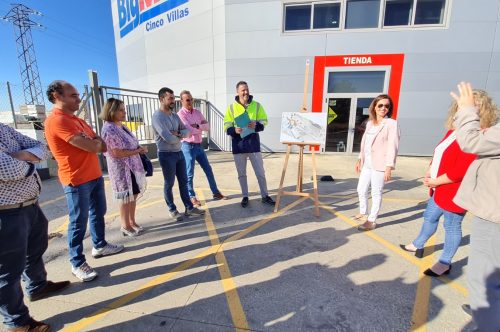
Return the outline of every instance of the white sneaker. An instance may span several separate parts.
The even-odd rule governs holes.
[[[85,262],[77,268],[73,267],[72,268],[72,272],[76,277],[82,281],[87,282],[85,281],[90,281],[97,277],[97,272]]]
[[[95,258],[99,258],[105,256],[112,255],[121,252],[124,248],[124,246],[119,244],[117,245],[109,243],[108,243],[102,248],[98,248],[100,249],[93,248],[92,251],[92,256]]]
[[[183,219],[182,215],[176,210],[175,211],[171,211],[170,214],[170,215],[174,220],[178,221],[182,221]]]
[[[196,207],[191,208],[193,209],[186,209],[185,214],[186,216],[195,215],[203,215],[205,214],[205,210],[199,209]]]

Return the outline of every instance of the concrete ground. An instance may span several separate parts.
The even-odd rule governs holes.
[[[45,257],[49,279],[57,281],[70,279],[73,284],[59,295],[32,303],[26,301],[35,319],[49,322],[55,330],[74,331],[405,331],[468,331],[472,329],[471,318],[460,309],[467,300],[466,270],[470,227],[470,215],[463,222],[463,241],[455,257],[451,274],[437,279],[423,276],[422,272],[436,261],[443,247],[444,229],[440,226],[435,237],[428,242],[423,260],[399,249],[399,243],[410,243],[419,232],[428,191],[422,186],[422,177],[429,162],[428,158],[400,157],[392,180],[386,185],[378,229],[370,232],[359,232],[352,217],[357,212],[355,156],[318,155],[318,175],[332,175],[335,182],[319,182],[321,216],[314,217],[312,200],[285,196],[278,212],[260,202],[257,182],[249,165],[248,170],[249,189],[253,191],[249,207],[245,209],[240,206],[240,191],[231,153],[210,152],[209,156],[220,190],[230,196],[228,200],[214,201],[203,173],[197,165],[195,183],[206,217],[190,217],[181,222],[171,221],[163,197],[163,179],[157,162],[154,176],[148,180],[148,190],[138,203],[137,221],[146,228],[145,234],[135,238],[123,237],[119,232],[120,224],[117,204],[112,201],[111,188],[107,184],[108,204],[106,237],[109,242],[125,244],[125,252],[98,259],[91,258],[91,238],[85,238],[85,251],[89,264],[98,270],[99,277],[91,282],[82,283],[71,274],[66,242],[67,216],[66,202],[57,177],[44,182],[41,205],[49,220],[50,242]],[[277,193],[285,154],[264,154],[268,186],[273,196]],[[284,185],[290,190],[296,185],[297,155],[292,155]],[[310,155],[306,155],[304,181],[306,190],[312,189]],[[176,205],[183,205],[177,194]]]

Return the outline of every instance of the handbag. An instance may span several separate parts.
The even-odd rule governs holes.
[[[153,175],[153,167],[152,163],[146,154],[140,154],[140,156],[144,169],[146,173],[146,177],[149,177]]]

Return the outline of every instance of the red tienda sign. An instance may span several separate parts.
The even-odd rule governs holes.
[[[316,56],[314,59],[314,74],[313,81],[312,104],[312,112],[322,112],[325,71],[326,67],[332,67],[387,66],[391,67],[388,93],[393,100],[394,104],[393,118],[397,119],[398,106],[400,91],[404,58],[404,54],[369,54],[365,55],[347,55],[325,56]]]

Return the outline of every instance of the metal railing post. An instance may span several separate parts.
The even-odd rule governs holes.
[[[102,112],[103,101],[101,97],[100,88],[99,86],[97,72],[95,71],[89,70],[88,75],[89,73],[89,79],[92,96],[94,103],[94,113],[93,115],[95,120],[96,126],[96,132],[99,136],[101,133],[103,123],[98,116]]]
[[[96,71],[89,70],[88,74],[89,74],[90,87],[94,104],[94,114],[96,134],[100,136],[101,134],[103,123],[98,116],[101,113],[103,104],[102,102],[99,84],[98,83],[98,77]],[[107,170],[107,164],[104,158],[103,153],[99,153],[99,158],[102,170]]]

